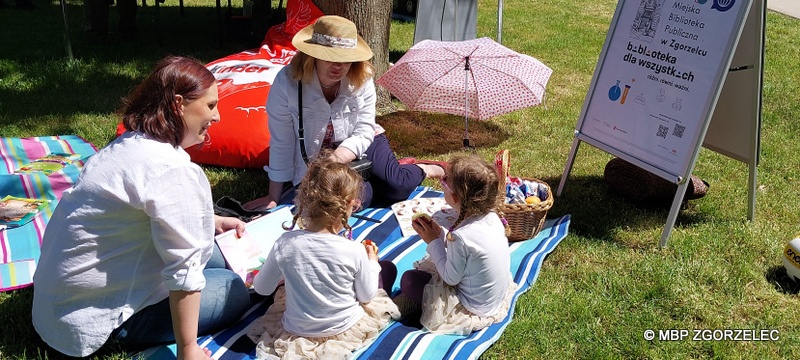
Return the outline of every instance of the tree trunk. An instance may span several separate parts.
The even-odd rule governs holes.
[[[370,46],[374,54],[372,63],[375,68],[375,80],[388,70],[389,62],[389,36],[391,21],[392,1],[388,0],[312,0],[319,9],[325,14],[342,16],[354,22],[359,33]],[[391,111],[392,109],[389,92],[380,86],[376,86],[377,96],[377,108],[379,113]]]

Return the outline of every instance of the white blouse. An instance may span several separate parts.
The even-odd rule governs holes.
[[[454,241],[438,238],[428,244],[427,251],[443,281],[452,286],[456,286],[460,303],[472,313],[483,316],[494,316],[502,304],[512,280],[510,269],[510,252],[504,226],[496,213],[491,212],[484,216],[467,218],[452,233]]]
[[[355,89],[346,78],[341,81],[337,98],[330,105],[326,100],[315,71],[310,84],[303,84],[303,120],[306,151],[310,161],[314,159],[320,150],[329,121],[333,124],[334,134],[333,142],[349,150],[360,157],[371,144],[376,133],[380,133],[384,130],[375,123],[375,109],[376,95],[373,80],[368,80],[360,89]],[[277,75],[271,87],[266,104],[270,136],[269,165],[264,167],[272,181],[299,184],[307,169],[302,157],[298,135],[299,120],[298,98],[298,81],[291,79],[289,66],[285,66]]]
[[[127,132],[113,141],[89,159],[74,187],[65,192],[47,225],[42,244],[41,255],[34,277],[33,325],[44,341],[57,350],[71,356],[86,356],[98,350],[107,340],[112,332],[136,312],[168,297],[169,291],[199,291],[205,287],[204,268],[213,251],[214,220],[210,187],[202,168],[191,162],[188,154],[182,148],[147,138],[143,134]]]

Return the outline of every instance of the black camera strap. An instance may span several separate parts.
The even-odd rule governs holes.
[[[302,82],[298,80],[298,111],[299,115],[298,134],[300,145],[301,154],[303,159],[306,164],[308,163],[308,158],[305,146],[304,139],[303,111],[302,100]]]
[[[298,81],[298,137],[300,145],[301,154],[304,162],[308,165],[308,158],[305,146],[304,137],[303,115],[302,98],[302,85],[301,81]],[[357,159],[358,161],[349,163],[349,166],[358,172],[365,181],[369,178],[371,171],[372,161],[366,159],[366,158]]]

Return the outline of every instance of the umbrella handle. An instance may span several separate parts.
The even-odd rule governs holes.
[[[470,139],[466,138],[464,140],[463,138],[463,143],[464,149],[475,151],[475,147],[471,145],[469,140]]]

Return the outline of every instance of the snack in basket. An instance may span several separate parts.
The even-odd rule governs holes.
[[[501,189],[505,195],[502,209],[510,229],[508,240],[512,242],[530,239],[534,237],[544,225],[547,212],[553,205],[553,201],[549,186],[538,179],[517,177],[510,174],[510,155],[508,150],[500,150],[495,157],[495,165],[500,176],[505,182]]]
[[[536,197],[540,202],[548,199],[549,195],[547,185],[535,180],[527,179],[522,179],[515,177],[508,177],[506,184],[506,190],[505,203],[510,204],[532,204],[533,199],[528,199],[531,197]]]
[[[528,196],[525,200],[526,203],[531,205],[540,203],[541,201],[541,199],[537,196]]]

